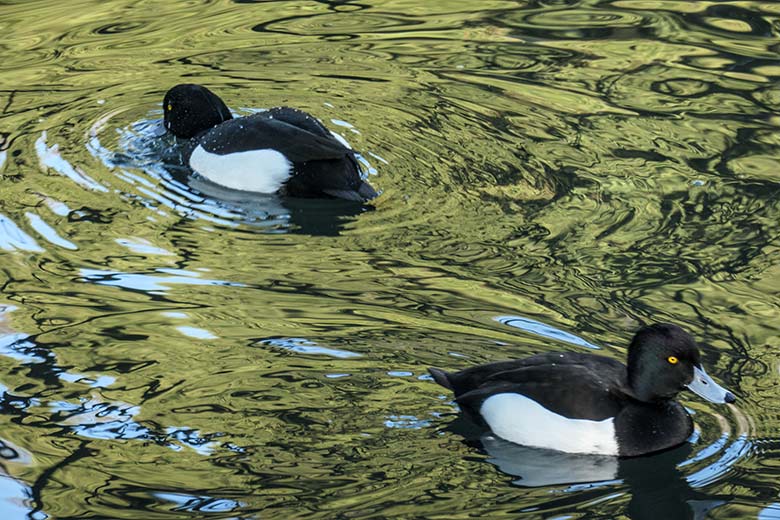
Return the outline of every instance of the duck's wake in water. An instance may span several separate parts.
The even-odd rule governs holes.
[[[188,218],[201,219],[215,225],[231,227],[247,225],[270,232],[287,232],[317,235],[337,235],[352,218],[372,208],[348,197],[338,198],[338,193],[326,195],[320,200],[290,196],[286,186],[270,186],[267,180],[256,181],[269,187],[265,192],[237,189],[240,185],[226,186],[229,182],[218,183],[213,181],[215,169],[210,170],[212,179],[190,167],[191,154],[202,147],[193,140],[180,139],[165,130],[166,120],[157,118],[159,111],[153,111],[149,119],[142,119],[119,129],[117,141],[113,141],[109,128],[118,113],[110,113],[92,126],[87,148],[129,186],[123,191],[126,197],[163,212],[171,210]],[[350,165],[353,160],[369,171],[375,171],[366,159],[342,145],[332,134],[328,133],[329,138],[348,152]],[[368,197],[377,194],[359,175],[358,191]],[[264,114],[275,115],[274,110],[253,112],[250,116],[229,120],[233,123]],[[236,171],[229,166],[222,171],[230,177],[237,178]],[[212,156],[207,154],[206,165],[213,165]],[[328,132],[319,122],[311,118],[323,131]]]

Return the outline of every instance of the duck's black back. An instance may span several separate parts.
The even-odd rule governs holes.
[[[353,151],[339,142],[335,138],[319,120],[305,112],[294,108],[286,107],[275,107],[261,114],[286,123],[341,145],[346,153],[343,159],[323,160],[315,163],[309,162],[305,168],[301,168],[297,175],[287,183],[286,192],[295,196],[308,197],[319,196],[319,190],[311,190],[312,185],[322,184],[328,186],[324,193],[340,198],[351,200],[366,200],[377,196],[376,191],[361,179],[359,167]]]
[[[573,353],[549,353],[533,356],[525,359],[493,363],[470,368],[448,376],[458,403],[474,414],[485,399],[498,393],[513,392],[529,397],[554,413],[572,419],[602,420],[618,414],[628,398],[625,392],[625,366],[620,362],[601,356]]]
[[[289,107],[275,107],[263,112],[259,113],[259,115],[280,120],[287,123],[307,131],[313,134],[330,139],[334,139],[332,135],[327,129],[319,120],[307,113],[301,110]]]
[[[353,154],[351,150],[332,137],[327,137],[273,116],[267,112],[263,112],[245,117],[229,120],[207,131],[200,139],[200,144],[208,153],[224,155],[262,149],[272,149],[284,154],[292,163],[304,163],[309,161],[341,159],[348,155]]]
[[[213,128],[201,136],[199,144],[209,153],[223,155],[262,149],[272,149],[284,155],[293,165],[293,175],[285,184],[282,191],[287,195],[297,197],[318,197],[327,196],[359,201],[367,200],[376,196],[376,191],[362,180],[356,158],[353,151],[333,137],[319,121],[302,111],[286,107],[278,107],[267,111],[227,121]]]

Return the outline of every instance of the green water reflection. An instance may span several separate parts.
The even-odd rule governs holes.
[[[780,337],[779,85],[780,9],[774,2],[588,1],[523,2],[299,1],[3,2],[0,6],[3,56],[0,79],[0,246],[3,258],[0,369],[0,508],[3,518],[384,518],[547,517],[668,518],[778,518],[778,341]],[[699,429],[692,443],[661,457],[638,459],[585,483],[555,483],[526,488],[511,467],[461,427],[449,398],[423,374],[429,365],[451,368],[556,349],[583,350],[596,347],[619,359],[638,325],[657,320],[677,322],[700,339],[709,372],[741,398],[736,407],[718,408],[688,396]],[[286,104],[310,111],[359,150],[382,197],[357,210],[214,193],[181,170],[162,166],[158,105],[169,86],[183,81],[207,84],[239,111]]]

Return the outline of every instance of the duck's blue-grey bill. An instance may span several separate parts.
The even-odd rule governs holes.
[[[736,399],[734,395],[719,385],[705,372],[703,368],[694,366],[694,377],[691,383],[687,385],[688,389],[705,399],[712,402],[721,404],[726,403],[733,403]]]

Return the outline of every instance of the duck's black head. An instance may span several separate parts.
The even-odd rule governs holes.
[[[226,104],[219,97],[203,86],[192,84],[179,84],[169,90],[166,94],[163,101],[164,119],[164,125],[167,130],[176,136],[182,138],[190,138],[223,122],[233,118]]]
[[[734,395],[718,385],[707,375],[701,364],[699,351],[693,338],[681,328],[675,325],[661,323],[644,327],[637,332],[629,347],[628,356],[628,383],[637,399],[648,402],[672,399],[680,390],[688,389],[710,401],[718,403],[731,403],[736,400]]]

